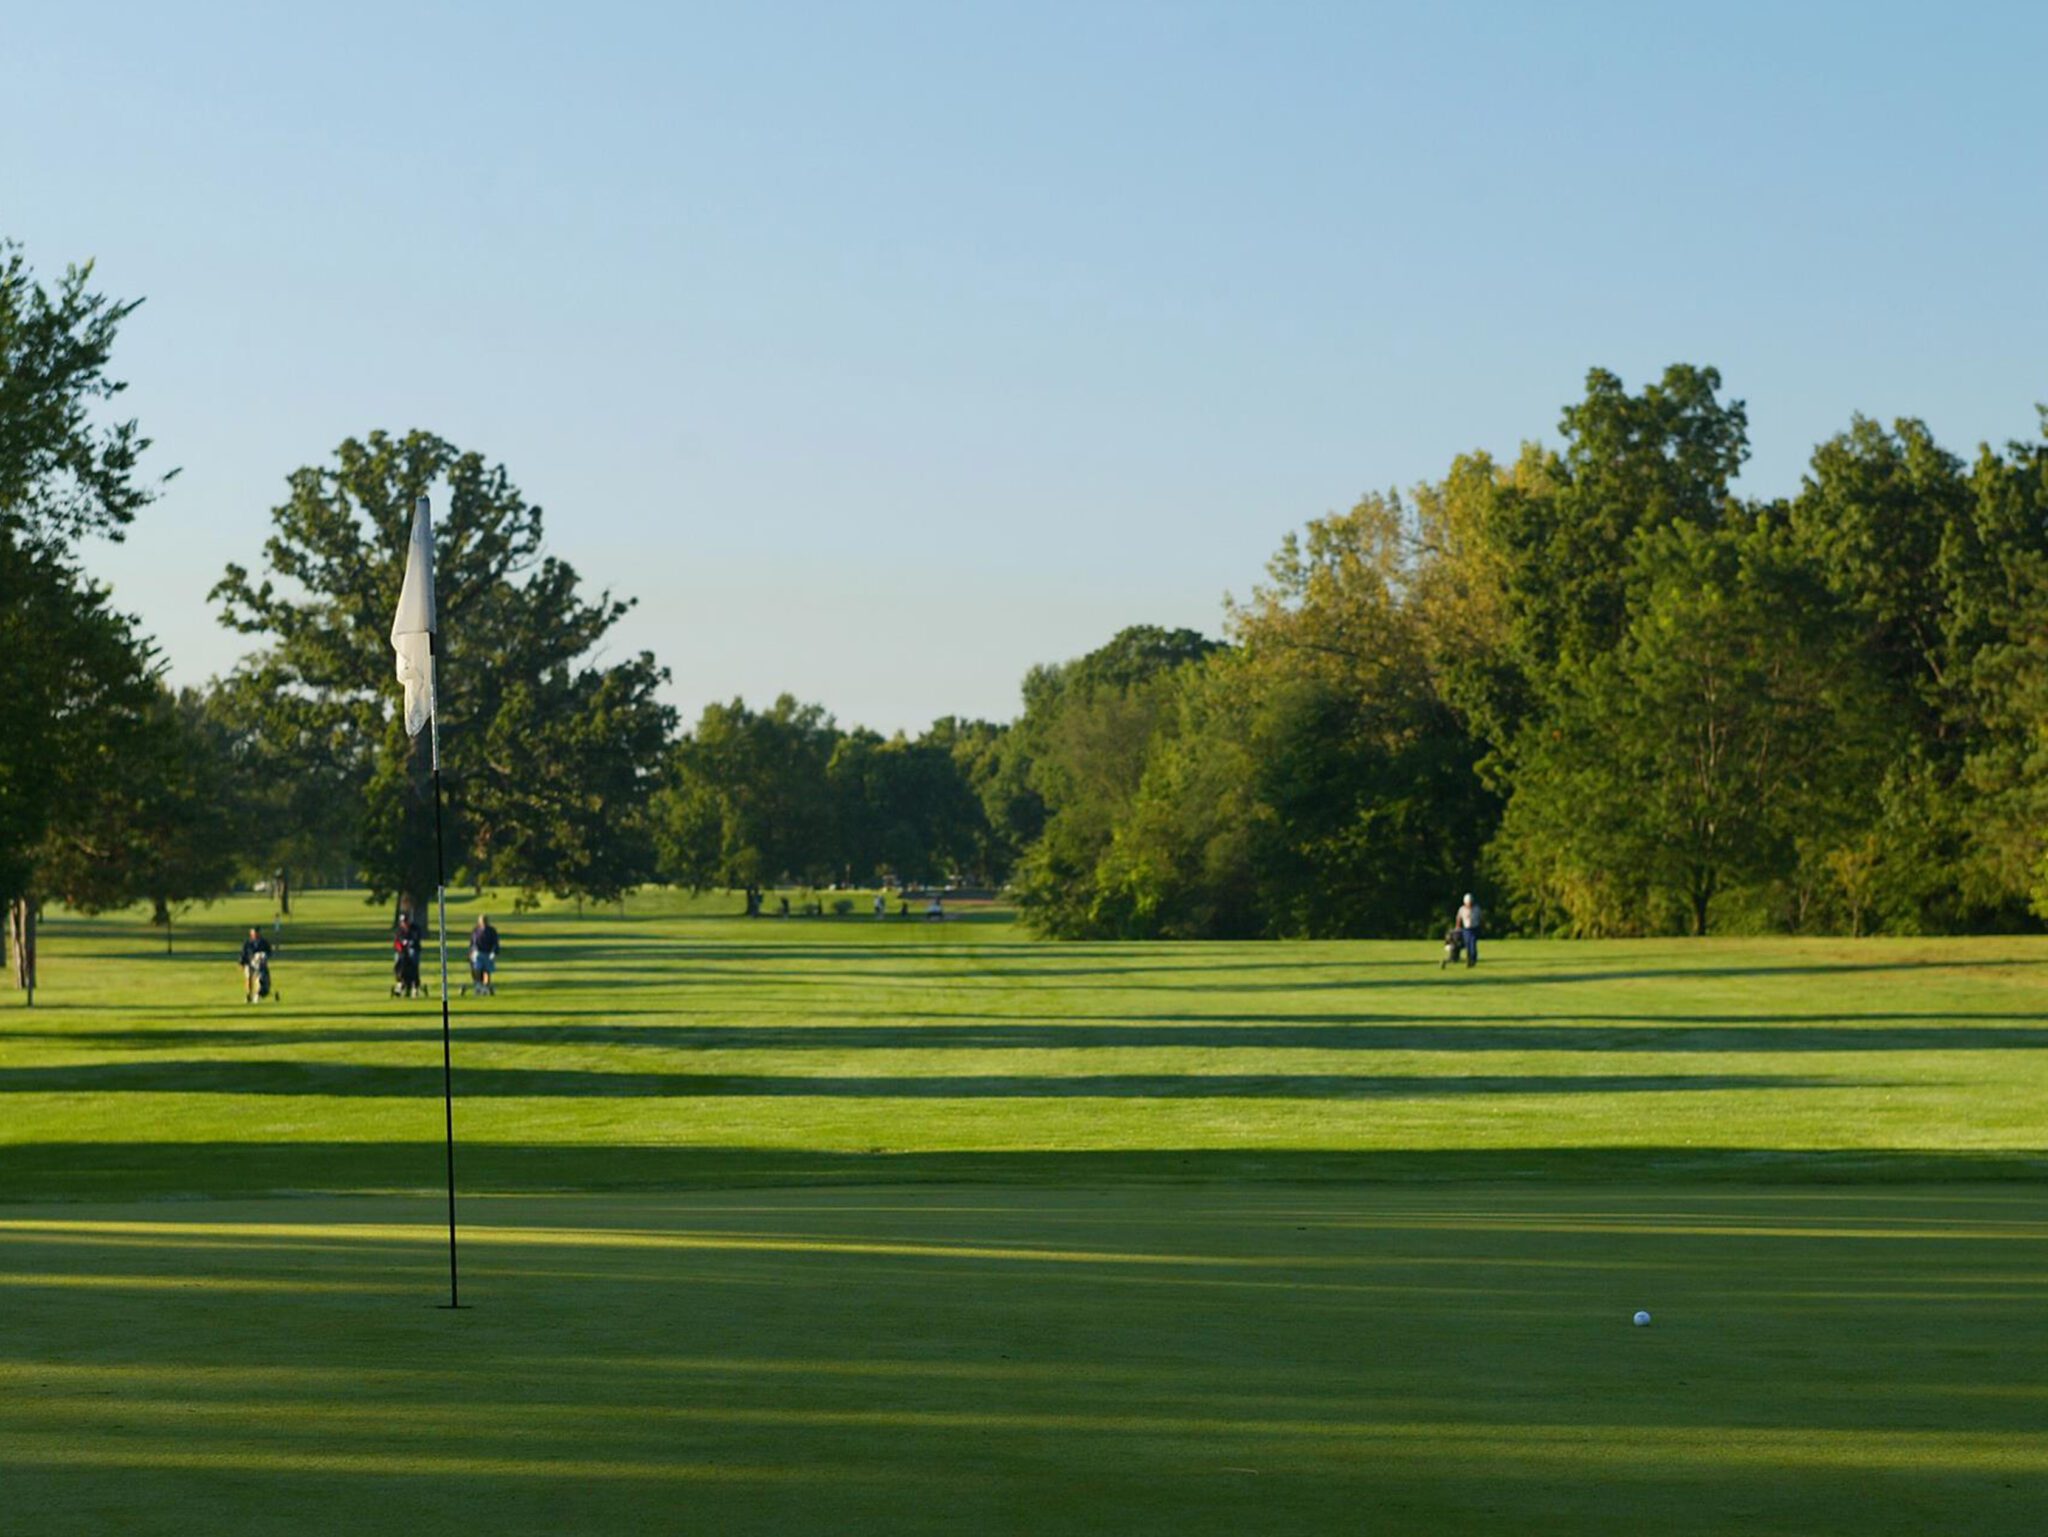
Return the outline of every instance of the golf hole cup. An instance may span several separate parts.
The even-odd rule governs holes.
[[[1632,1321],[1635,1327],[1647,1327],[1651,1322],[1651,1314],[1647,1311],[1639,1310],[1634,1313]]]

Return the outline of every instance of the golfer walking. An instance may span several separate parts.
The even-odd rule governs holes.
[[[1465,963],[1468,968],[1476,965],[1479,934],[1482,918],[1481,908],[1471,893],[1466,893],[1456,915],[1456,926],[1462,937]]]
[[[269,960],[273,946],[257,927],[251,927],[240,951],[240,963],[245,982],[245,1001],[252,1004],[270,995]]]
[[[501,942],[499,933],[486,915],[479,914],[471,933],[469,958],[472,975],[472,984],[479,996],[495,996],[495,978]]]

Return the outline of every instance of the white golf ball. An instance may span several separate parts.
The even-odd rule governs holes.
[[[1639,1310],[1633,1314],[1633,1322],[1635,1326],[1640,1327],[1648,1326],[1651,1322],[1651,1313]]]

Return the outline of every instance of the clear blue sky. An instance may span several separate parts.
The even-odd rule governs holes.
[[[1791,491],[1811,445],[1861,413],[1922,415],[1953,448],[2031,434],[2048,386],[2047,8],[2035,5],[1566,5],[1034,4],[14,7],[0,37],[0,226],[45,274],[93,256],[105,290],[145,298],[116,359],[162,466],[184,471],[126,544],[87,557],[160,638],[182,682],[228,668],[245,643],[216,626],[203,596],[228,558],[254,564],[287,471],[372,428],[427,427],[508,464],[586,579],[642,599],[618,644],[659,653],[680,706],[788,690],[886,730],[949,712],[1008,717],[1026,666],[1078,654],[1132,621],[1219,628],[1222,593],[1247,590],[1285,530],[1373,489],[1439,475],[1456,452],[1546,436],[1594,363],[1637,383],[1674,359],[1717,364],[1752,413],[1752,491]]]

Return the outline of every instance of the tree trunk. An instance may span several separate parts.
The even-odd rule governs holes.
[[[287,918],[291,915],[289,872],[281,867],[274,875],[274,885],[277,897],[280,916]]]
[[[36,981],[36,946],[37,904],[33,898],[24,897],[13,900],[8,907],[8,937],[16,986],[26,992],[26,1005],[32,1008]]]

